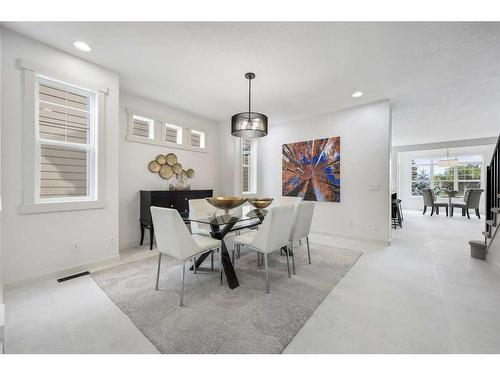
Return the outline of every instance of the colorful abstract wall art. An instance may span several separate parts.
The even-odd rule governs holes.
[[[305,200],[311,201],[332,202],[340,202],[340,137],[327,138],[308,141],[286,144],[282,145],[282,195],[301,197]]]

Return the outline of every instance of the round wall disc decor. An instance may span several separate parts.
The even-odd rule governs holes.
[[[168,165],[173,166],[177,163],[177,159],[178,160],[176,155],[172,153],[170,153],[166,155],[166,161]]]
[[[188,176],[186,171],[184,170],[182,170],[180,174],[181,181],[182,180],[187,180]]]
[[[148,167],[149,171],[153,173],[158,173],[160,170],[161,166],[156,160],[152,160],[154,161],[149,162]]]
[[[173,172],[178,175],[182,172],[182,165],[179,163],[175,163],[172,167]]]
[[[163,165],[167,163],[167,159],[165,155],[158,155],[156,158],[157,163],[161,165]]]
[[[191,168],[186,171],[188,179],[189,178],[193,178],[195,174],[195,173],[194,169]]]
[[[164,179],[170,179],[168,178],[172,177],[173,173],[172,167],[166,164],[166,165],[161,166],[161,167],[159,171],[159,175]]]

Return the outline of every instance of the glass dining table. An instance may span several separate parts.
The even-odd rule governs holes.
[[[232,289],[239,287],[239,282],[229,253],[226,244],[225,238],[229,233],[251,228],[255,228],[261,224],[268,211],[264,209],[256,209],[251,206],[245,205],[233,210],[226,214],[221,214],[218,209],[212,216],[206,217],[201,217],[191,213],[183,217],[184,222],[189,223],[194,222],[210,226],[210,233],[212,237],[221,241],[221,260],[223,268],[229,287]],[[198,257],[196,261],[196,267],[199,267],[211,253],[210,251]]]

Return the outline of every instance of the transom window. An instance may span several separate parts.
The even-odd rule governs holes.
[[[458,165],[450,167],[439,167],[438,162],[444,157],[436,158],[431,158],[413,159],[411,162],[411,188],[413,197],[422,195],[421,190],[424,188],[433,188],[436,196],[447,196],[449,191],[457,191],[456,197],[462,197],[467,189],[476,188],[481,188],[481,172],[482,160],[481,156],[475,155],[471,156],[458,156]]]
[[[36,201],[66,201],[96,199],[96,109],[96,103],[95,92],[79,88],[43,77],[36,76],[36,150],[36,172],[37,176]]]

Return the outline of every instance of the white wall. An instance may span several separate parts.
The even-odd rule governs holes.
[[[2,193],[1,186],[2,176],[1,161],[0,164],[0,305],[3,300],[3,238],[2,234],[3,230],[2,217]],[[2,146],[1,148],[2,120],[2,89],[1,91],[2,83],[1,69],[2,63],[2,34],[3,30],[0,26],[0,159],[1,157],[1,152]]]
[[[259,140],[259,172],[258,176],[259,194],[274,197],[281,197],[281,182],[282,144],[336,136],[341,136],[341,203],[317,202],[312,227],[312,232],[333,236],[337,236],[376,240],[387,242],[390,237],[389,214],[389,169],[390,147],[390,104],[388,100],[374,103],[277,125],[271,125],[268,136]],[[379,190],[370,190],[370,185],[379,185]]]
[[[192,167],[195,171],[195,177],[189,180],[192,189],[210,189],[217,190],[218,174],[219,167],[217,155],[218,151],[218,132],[217,125],[209,120],[166,105],[136,96],[122,91],[120,97],[120,139],[119,190],[120,207],[119,211],[120,223],[120,248],[125,248],[138,246],[140,240],[139,213],[140,204],[139,195],[139,190],[166,190],[174,180],[165,180],[147,170],[147,164],[159,154],[175,153],[185,169]],[[170,123],[206,132],[206,145],[208,153],[204,153],[142,143],[126,141],[127,125],[126,107],[168,119]],[[145,235],[145,244],[148,243],[149,236]]]
[[[416,210],[423,210],[423,198],[420,196],[411,196],[411,160],[416,158],[437,157],[442,157],[446,156],[446,149],[441,148],[432,150],[419,150],[398,152],[398,196],[402,201],[403,209]],[[481,175],[483,189],[485,189],[485,174],[486,168],[490,161],[495,145],[490,143],[489,145],[450,148],[450,156],[459,155],[481,155],[483,160]],[[484,214],[485,200],[484,192],[481,197],[481,207],[480,212]],[[461,202],[464,198],[453,198],[452,201]],[[448,198],[438,198],[446,203]]]
[[[118,238],[118,151],[119,129],[118,124],[119,88],[119,80],[116,74],[105,69],[20,35],[4,29],[2,45],[2,95],[3,101],[2,174],[2,190],[4,197],[3,215],[9,219],[4,221],[4,282],[9,283],[77,266],[118,256],[118,245],[116,240],[111,240]],[[109,88],[109,94],[106,98],[105,148],[104,154],[106,165],[105,186],[106,208],[101,209],[21,215],[19,211],[23,195],[21,120],[22,115],[21,98],[21,84],[22,74],[16,63],[18,57],[72,75],[77,75],[89,81],[99,83]],[[80,252],[72,253],[72,243],[79,243],[81,247]]]

